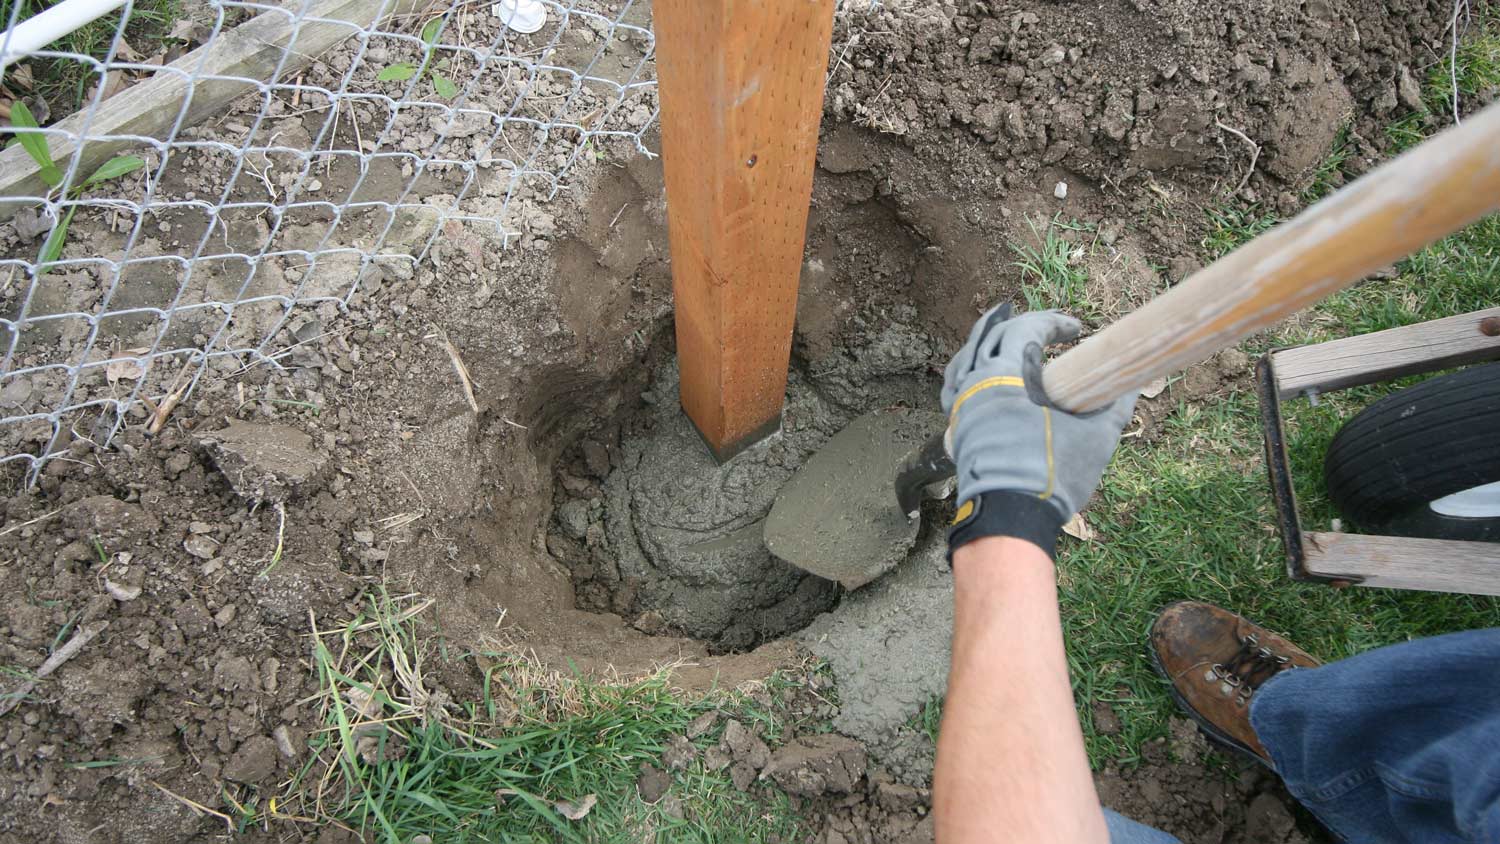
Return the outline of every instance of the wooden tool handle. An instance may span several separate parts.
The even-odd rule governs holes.
[[[1047,395],[1060,407],[1079,413],[1097,409],[1126,393],[1186,367],[1322,299],[1500,207],[1500,106],[1499,102],[1394,159],[1196,273],[1146,305],[1090,337],[1045,367],[1042,378]]]

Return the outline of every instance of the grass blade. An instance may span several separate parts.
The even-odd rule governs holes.
[[[78,206],[70,206],[58,225],[52,230],[43,246],[38,258],[39,270],[44,270],[46,266],[56,261],[60,256],[64,246],[69,226]]]
[[[407,62],[401,62],[382,69],[377,75],[376,79],[383,82],[408,80],[417,72],[417,66]]]
[[[40,168],[40,175],[50,187],[55,187],[63,181],[63,175],[51,159],[49,147],[45,135],[39,132],[18,133],[16,137],[19,142]],[[14,127],[33,129],[40,128],[34,116],[24,102],[17,100],[12,105],[11,120]]]
[[[145,165],[145,160],[138,156],[117,156],[101,166],[85,180],[83,186],[87,187],[124,176],[141,168]]]

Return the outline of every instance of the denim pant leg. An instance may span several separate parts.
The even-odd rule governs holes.
[[[1339,836],[1351,842],[1500,842],[1500,628],[1462,632],[1385,647],[1318,668],[1289,670],[1274,677],[1253,695],[1250,714],[1252,724],[1291,793]]]
[[[1166,833],[1131,820],[1105,807],[1104,813],[1110,844],[1180,844],[1179,840]]]

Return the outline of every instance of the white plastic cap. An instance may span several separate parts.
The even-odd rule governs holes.
[[[525,34],[537,32],[544,26],[547,18],[546,6],[539,0],[499,0],[490,7],[492,15],[499,18],[511,30]]]

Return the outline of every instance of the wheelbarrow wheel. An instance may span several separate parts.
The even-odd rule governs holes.
[[[1330,498],[1344,517],[1364,530],[1398,535],[1457,540],[1500,541],[1500,364],[1487,364],[1432,378],[1378,400],[1342,426],[1326,454],[1324,472]]]

